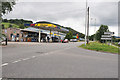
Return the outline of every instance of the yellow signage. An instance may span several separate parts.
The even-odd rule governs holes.
[[[58,27],[56,25],[52,24],[35,24],[35,26],[42,27],[55,27],[53,28]]]

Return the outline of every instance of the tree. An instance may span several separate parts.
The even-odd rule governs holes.
[[[15,1],[11,2],[4,2],[0,1],[0,7],[2,10],[3,11],[0,10],[1,11],[0,16],[0,24],[2,20],[2,15],[3,15],[13,10],[12,9],[13,5],[15,5]],[[2,36],[2,32],[1,34],[2,30],[0,27],[0,36]]]
[[[2,14],[5,14],[11,11],[12,11],[13,6],[15,5],[15,1],[13,2],[2,2]]]
[[[8,20],[7,19],[3,19],[2,22],[8,22]]]
[[[69,27],[62,27],[65,28],[72,32],[75,37],[77,33],[80,37],[80,38],[84,38],[86,36],[84,34],[77,31]]]
[[[19,28],[24,29],[25,25],[24,27],[24,24],[20,24],[19,27]]]
[[[2,29],[5,29],[4,24],[2,24]]]
[[[95,34],[94,34],[90,36],[89,35],[89,40],[92,40],[93,41],[95,37]]]
[[[70,40],[71,39],[73,38],[73,34],[70,30],[69,33],[68,32],[65,38],[66,39]]]
[[[95,39],[101,42],[101,36],[104,35],[104,32],[109,32],[108,26],[106,25],[101,25],[99,29],[96,34]]]
[[[12,18],[11,20],[10,18],[9,23],[14,23],[15,22]]]
[[[9,28],[13,27],[11,26],[13,25],[9,24]]]

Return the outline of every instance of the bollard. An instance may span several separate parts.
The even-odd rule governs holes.
[[[6,39],[6,46],[7,44],[7,37]]]

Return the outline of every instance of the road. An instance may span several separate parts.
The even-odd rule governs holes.
[[[7,47],[3,47],[2,50],[2,73],[2,77],[11,78],[118,78],[118,55],[116,54],[107,53],[99,52],[89,50],[81,49],[83,48],[78,48],[79,45],[83,44],[83,42],[77,42],[73,43],[10,43]]]

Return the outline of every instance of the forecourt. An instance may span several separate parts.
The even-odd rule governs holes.
[[[41,29],[45,30],[49,30],[50,32],[50,39],[51,37],[51,31],[57,31],[59,36],[59,32],[69,32],[69,30],[64,28],[60,27],[60,24],[59,26],[55,24],[51,23],[47,23],[43,21],[44,22],[37,22],[34,24],[23,24],[26,26],[30,26],[36,28],[40,29],[39,30],[39,37],[38,41],[41,42]]]

